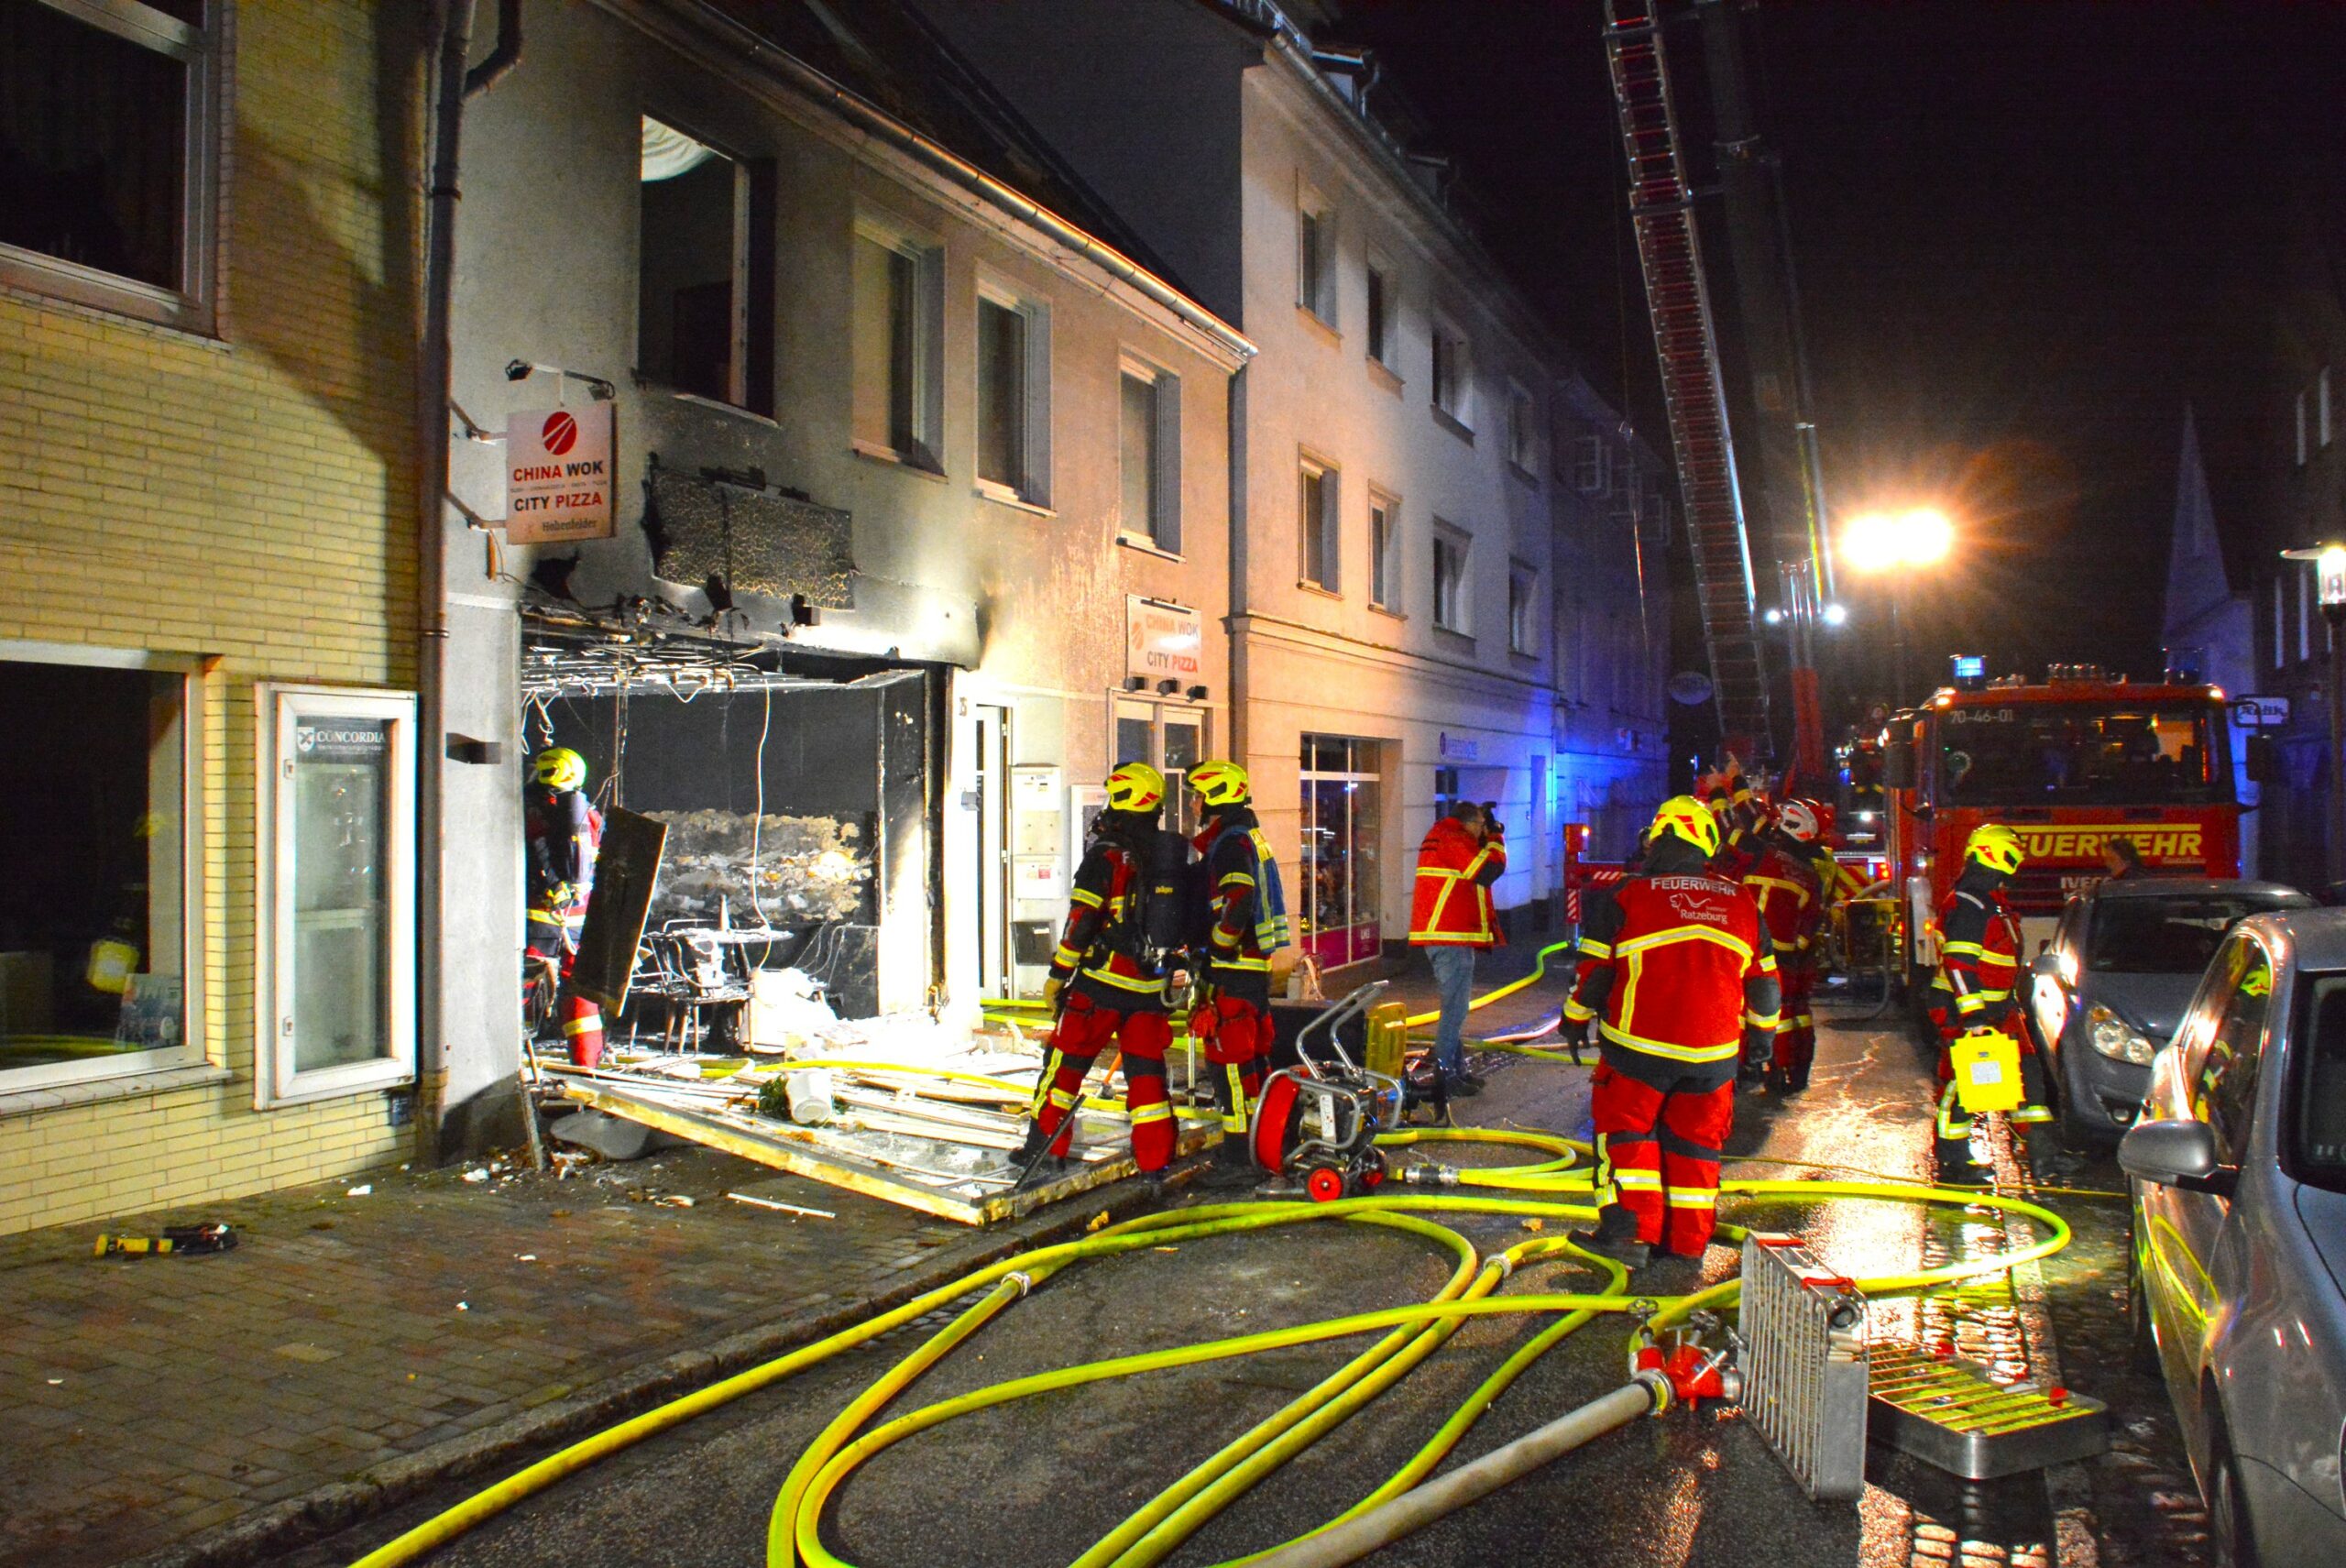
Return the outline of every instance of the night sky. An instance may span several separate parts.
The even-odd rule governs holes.
[[[1836,512],[1910,495],[1950,500],[1972,543],[1925,600],[1936,608],[1916,630],[1918,675],[1955,646],[1988,651],[1996,669],[2093,658],[2140,674],[2156,670],[2160,601],[2184,404],[2238,397],[2271,330],[2262,300],[2281,174],[2292,157],[2346,167],[2346,5],[2254,3],[1856,4],[1839,0],[1769,0],[1749,21],[1760,129],[1783,155],[1831,496]],[[1476,227],[1611,390],[1622,386],[1659,446],[1662,427],[1600,37],[1602,0],[1346,0],[1336,34],[1372,48],[1457,159],[1483,210]],[[1669,33],[1683,115],[1694,122],[1707,182],[1707,115],[1698,35],[1691,25]],[[1706,247],[1722,238],[1715,202],[1705,205]],[[1714,300],[1732,293],[1715,269]]]

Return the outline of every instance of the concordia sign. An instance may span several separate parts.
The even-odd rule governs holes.
[[[505,526],[510,543],[526,544],[610,538],[615,533],[613,455],[614,404],[596,400],[581,408],[509,413],[506,437],[507,512]]]

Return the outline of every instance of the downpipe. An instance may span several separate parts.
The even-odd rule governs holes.
[[[1637,1372],[1632,1381],[1464,1466],[1430,1481],[1345,1523],[1255,1560],[1255,1568],[1333,1568],[1358,1561],[1582,1446],[1642,1417],[1661,1414],[1673,1400],[1669,1376],[1657,1367]]]

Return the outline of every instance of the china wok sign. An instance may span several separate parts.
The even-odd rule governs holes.
[[[1151,683],[1170,678],[1186,686],[1202,679],[1203,616],[1196,609],[1137,596],[1127,596],[1127,675],[1146,678]]]
[[[608,538],[614,536],[613,403],[597,400],[578,408],[509,414],[506,436],[507,491],[506,530],[510,543],[526,544]]]

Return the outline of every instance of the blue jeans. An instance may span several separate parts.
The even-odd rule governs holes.
[[[1463,1036],[1477,956],[1476,948],[1461,945],[1433,945],[1424,948],[1438,985],[1439,1014],[1434,1054],[1439,1069],[1447,1078],[1465,1071]]]

